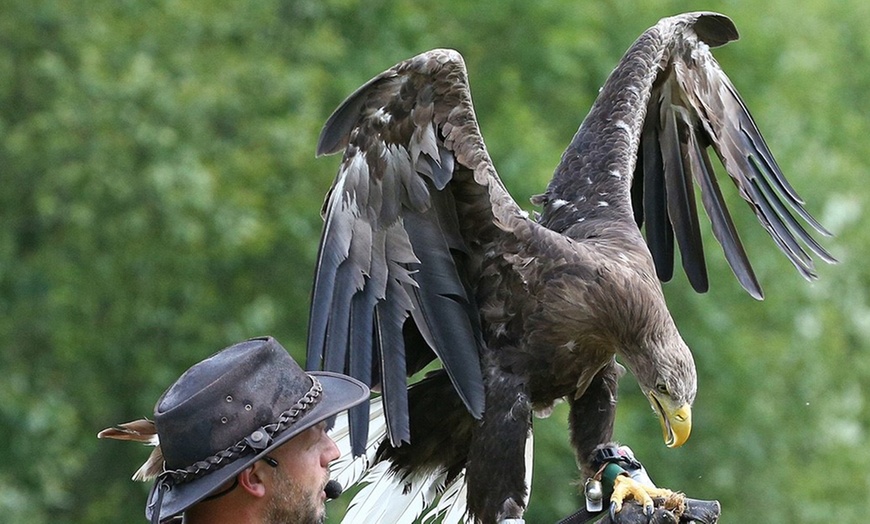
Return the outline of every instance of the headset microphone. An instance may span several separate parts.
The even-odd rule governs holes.
[[[324,486],[324,491],[328,499],[335,499],[339,497],[342,493],[343,489],[340,483],[334,480],[329,480],[325,487]]]

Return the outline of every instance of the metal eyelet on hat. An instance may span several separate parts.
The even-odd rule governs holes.
[[[270,434],[266,429],[262,427],[252,432],[248,437],[245,438],[245,442],[252,448],[256,450],[260,450],[264,449],[270,445],[272,438]]]
[[[245,410],[247,411],[251,411],[252,409],[252,405],[250,404],[246,404],[245,406]]]
[[[226,400],[229,403],[233,401],[233,397],[231,395],[227,395]]]
[[[227,417],[221,417],[220,421],[221,421],[222,424],[226,424],[228,421]]]

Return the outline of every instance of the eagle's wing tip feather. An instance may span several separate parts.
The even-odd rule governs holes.
[[[731,18],[723,14],[710,11],[698,11],[685,13],[662,19],[660,23],[668,24],[675,22],[681,25],[687,24],[704,43],[711,47],[718,47],[739,39],[739,33]]]

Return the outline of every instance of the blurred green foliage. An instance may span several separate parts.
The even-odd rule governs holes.
[[[4,0],[0,13],[0,428],[4,451],[0,474],[0,514],[4,523],[139,522],[147,488],[127,480],[149,451],[124,443],[96,441],[98,429],[148,415],[160,393],[188,366],[230,343],[258,334],[274,334],[301,361],[303,357],[309,292],[320,226],[319,207],[339,160],[313,158],[320,126],[343,97],[377,73],[402,59],[434,47],[454,47],[465,55],[483,135],[504,181],[522,205],[543,187],[606,76],[635,37],[661,17],[687,9],[683,2],[507,1],[314,0],[60,1]],[[792,270],[729,187],[737,221],[769,298],[759,304],[741,291],[708,233],[713,290],[696,296],[680,277],[665,287],[673,314],[696,356],[700,376],[694,436],[684,448],[669,451],[661,443],[660,428],[630,375],[623,380],[616,437],[632,446],[659,484],[723,502],[723,523],[863,522],[870,511],[867,393],[870,389],[870,281],[868,228],[862,228],[870,134],[869,3],[857,0],[827,2],[771,0],[764,3],[712,0],[694,7],[720,11],[734,18],[743,39],[715,52],[752,110],[786,174],[836,237],[828,242],[842,264],[820,268],[821,280],[808,285]],[[536,424],[536,465],[528,523],[549,523],[577,508],[576,469],[567,441],[563,408]]]

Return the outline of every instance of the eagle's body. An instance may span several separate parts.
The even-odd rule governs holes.
[[[721,196],[705,149],[711,145],[767,230],[804,276],[812,277],[812,261],[798,241],[826,260],[833,260],[788,213],[783,201],[818,229],[782,176],[743,103],[707,49],[737,38],[733,24],[722,15],[694,13],[662,20],[637,40],[616,68],[565,153],[545,193],[534,199],[543,208],[539,217],[529,217],[506,192],[488,156],[473,112],[464,63],[456,51],[436,50],[406,60],[368,82],[341,105],[325,125],[317,153],[345,152],[342,165],[324,208],[325,222],[312,301],[308,365],[351,374],[382,391],[388,437],[377,455],[402,476],[421,471],[446,471],[448,479],[467,470],[469,511],[483,523],[523,516],[527,493],[523,456],[534,410],[545,410],[560,398],[571,402],[571,439],[579,462],[585,467],[593,447],[612,438],[619,360],[629,368],[661,418],[667,445],[680,445],[688,436],[696,383],[694,362],[666,307],[658,279],[671,276],[675,237],[689,278],[699,292],[707,286],[693,186],[697,181],[716,236],[742,285],[757,298],[762,296]],[[368,416],[352,411],[350,425],[355,454],[363,451]],[[438,357],[444,369],[408,389],[405,379]]]

